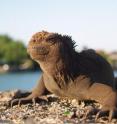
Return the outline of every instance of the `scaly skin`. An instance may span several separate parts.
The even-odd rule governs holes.
[[[62,97],[74,98],[80,100],[85,100],[89,99],[94,100],[102,104],[102,111],[109,111],[109,121],[111,121],[113,114],[113,113],[116,109],[116,95],[114,78],[113,71],[109,63],[103,58],[99,55],[93,50],[87,50],[80,52],[79,53],[75,51],[74,46],[74,41],[69,37],[65,35],[61,35],[56,33],[51,33],[42,31],[37,33],[33,35],[29,43],[27,50],[31,58],[39,64],[42,70],[42,76],[36,87],[33,89],[31,95],[25,98],[16,99],[11,102],[12,106],[14,102],[19,101],[19,105],[21,101],[25,101],[31,99],[32,99],[35,104],[35,98],[43,96],[45,91],[49,90],[48,91]],[[98,119],[100,112],[96,114],[96,119]]]

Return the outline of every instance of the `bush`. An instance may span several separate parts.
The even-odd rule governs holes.
[[[26,47],[25,46],[21,41],[16,41],[9,37],[10,36],[4,35],[0,35],[0,63],[12,65],[12,64],[17,65],[21,64],[23,61],[23,60],[27,59]]]

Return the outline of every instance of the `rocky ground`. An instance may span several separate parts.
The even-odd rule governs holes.
[[[95,120],[95,115],[96,113],[100,108],[102,106],[97,103],[87,102],[81,102],[79,105],[78,102],[75,100],[61,99],[57,97],[54,95],[48,95],[48,101],[43,100],[39,99],[38,100],[36,104],[37,105],[33,105],[31,101],[30,101],[19,106],[17,104],[12,107],[9,106],[8,103],[13,97],[20,97],[25,96],[29,94],[28,92],[25,92],[17,90],[16,91],[12,91],[0,92],[0,124],[97,124],[108,124],[107,116],[100,117],[97,121],[96,123]],[[86,115],[87,110],[91,110],[91,112],[87,118],[88,119],[84,119],[85,113]],[[108,123],[111,124],[117,124],[117,119],[112,119],[112,122]]]

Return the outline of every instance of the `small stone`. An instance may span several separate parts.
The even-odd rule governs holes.
[[[73,104],[71,105],[78,106],[78,101],[75,99],[73,99],[71,103]]]

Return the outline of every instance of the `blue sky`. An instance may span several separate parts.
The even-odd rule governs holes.
[[[110,51],[117,50],[117,0],[0,0],[0,34],[7,34],[16,39],[21,39],[26,45],[33,33],[43,30],[46,30],[52,32],[57,32],[59,33],[71,35],[74,40],[75,40],[77,45],[78,45],[77,49],[81,49],[81,47],[86,46],[90,48],[99,49],[104,49],[108,51]]]

